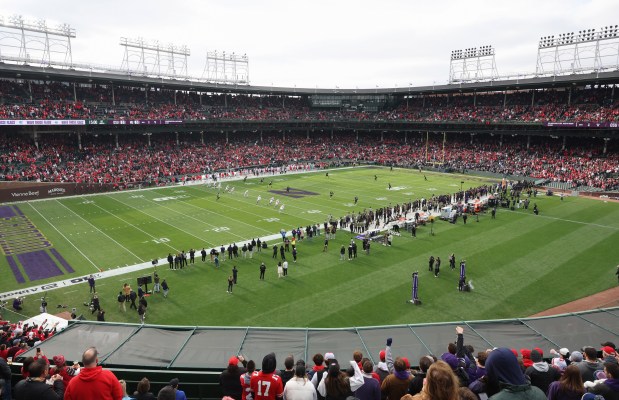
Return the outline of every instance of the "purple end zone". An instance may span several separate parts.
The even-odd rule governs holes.
[[[23,213],[18,206],[13,206],[16,211],[17,211],[18,215],[23,216],[25,215]]]
[[[39,251],[30,252],[17,255],[18,259],[22,265],[29,279],[32,281],[49,278],[63,274],[55,262],[46,251],[41,250]]]
[[[19,268],[12,256],[7,256],[6,258],[9,265],[18,283],[23,283],[26,281],[25,280],[19,269]]]
[[[72,273],[76,272],[74,270],[62,256],[56,249],[53,248],[49,250],[56,258],[65,269],[68,273]]]
[[[15,217],[16,215],[15,211],[10,207],[8,206],[1,206],[0,209],[0,218],[6,218]]]

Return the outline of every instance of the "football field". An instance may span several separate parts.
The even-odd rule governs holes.
[[[202,263],[199,250],[235,243],[240,247],[253,238],[265,238],[298,227],[324,223],[330,215],[337,218],[366,209],[393,205],[486,184],[490,181],[476,177],[374,167],[362,167],[301,174],[271,175],[253,179],[223,182],[221,189],[204,185],[188,185],[2,205],[0,233],[4,255],[0,261],[0,293],[47,284],[143,263],[191,248],[197,250],[195,263],[181,270],[170,270],[166,262],[142,270],[97,280],[96,288],[108,321],[138,323],[136,310],[120,311],[116,298],[125,281],[137,290],[136,278],[156,271],[171,286],[168,299],[156,293],[148,297],[147,323],[172,325],[295,327],[343,327],[522,317],[615,286],[619,235],[619,203],[540,194],[530,202],[538,204],[540,215],[534,215],[532,210],[499,208],[495,219],[486,214],[453,224],[443,221],[418,228],[416,238],[403,231],[390,248],[373,242],[369,256],[361,251],[361,240],[357,240],[359,252],[357,259],[340,261],[339,249],[355,236],[341,229],[323,252],[324,236],[298,242],[298,262],[286,253],[290,265],[287,277],[279,279],[271,248],[282,240],[268,240],[268,249],[246,258],[224,259],[217,270],[209,257]],[[74,307],[88,319],[96,319],[84,304],[90,300],[88,284],[81,283],[47,291],[48,312],[69,311]],[[457,291],[459,271],[449,269],[448,258],[451,253],[467,261],[467,279],[472,279],[474,290],[467,293]],[[25,296],[23,315],[30,316],[38,314],[42,292]],[[419,295],[424,305],[411,306],[411,275],[419,270]],[[430,255],[442,258],[441,274],[437,278],[427,269]],[[232,294],[227,294],[227,279],[236,264],[240,276]],[[259,263],[267,264],[266,279],[259,280]]]

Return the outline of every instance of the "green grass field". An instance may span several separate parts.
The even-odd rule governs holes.
[[[435,236],[430,235],[430,226],[419,228],[415,239],[404,233],[390,248],[373,244],[370,256],[363,254],[359,240],[359,257],[352,261],[339,261],[339,246],[349,243],[351,234],[340,230],[323,253],[323,237],[298,242],[299,262],[290,264],[289,276],[279,280],[270,248],[251,259],[225,260],[219,270],[210,262],[202,263],[197,255],[195,264],[178,271],[169,271],[165,263],[157,267],[160,276],[170,283],[170,296],[150,295],[146,322],[151,324],[248,326],[339,327],[522,317],[614,286],[619,226],[619,204],[571,197],[563,199],[538,195],[539,217],[529,211],[499,209],[495,221],[488,214],[454,225],[440,220],[433,225]],[[227,183],[236,190],[216,200],[217,190],[203,185],[174,187],[22,203],[16,204],[74,269],[75,273],[32,282],[17,263],[27,282],[18,285],[5,257],[0,260],[0,292],[71,278],[164,257],[170,252],[238,243],[277,233],[283,228],[289,232],[293,227],[324,222],[329,214],[338,217],[370,207],[374,208],[458,190],[463,179],[465,189],[486,183],[478,178],[426,173],[428,182],[419,171],[366,168],[332,170],[327,178],[324,172],[267,177],[262,185],[257,179]],[[124,281],[136,288],[136,279],[153,269],[97,280],[97,287],[107,321],[139,322],[136,311],[119,312],[116,297]],[[57,303],[77,308],[89,319],[95,319],[83,304],[90,297],[87,283],[48,291],[48,311],[55,313]],[[457,292],[458,270],[450,271],[447,260],[450,253],[467,260],[467,278],[473,280],[475,290],[469,293]],[[318,194],[297,199],[276,195],[285,205],[284,214],[268,204],[270,179],[274,190],[299,189]],[[411,290],[410,275],[419,270],[421,308],[407,304]],[[429,255],[440,256],[443,262],[439,279],[426,270]],[[37,315],[41,294],[26,297],[24,315]],[[227,280],[234,263],[239,270],[239,282],[232,295],[226,294]],[[267,264],[266,280],[259,281],[259,265],[263,261]],[[388,182],[399,190],[387,190]],[[354,196],[359,196],[359,204],[353,205]],[[256,206],[257,195],[263,198]]]

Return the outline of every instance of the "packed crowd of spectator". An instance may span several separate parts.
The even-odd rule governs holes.
[[[326,109],[313,108],[309,99],[298,96],[256,96],[225,94],[200,94],[196,92],[176,91],[153,88],[119,87],[58,83],[0,81],[0,119],[111,119],[116,120],[139,119],[287,121],[321,121],[354,120],[381,121],[402,120],[420,122],[435,122],[448,121],[490,123],[521,122],[619,122],[619,96],[615,96],[613,87],[574,89],[570,92],[563,90],[520,91],[507,93],[431,95],[403,98],[375,112],[364,111],[360,108],[339,107]]]
[[[291,354],[283,361],[284,369],[278,371],[275,353],[264,355],[259,369],[254,360],[247,360],[241,355],[231,357],[219,377],[220,393],[225,400],[344,400],[348,399],[369,400],[472,400],[493,399],[540,400],[619,399],[619,356],[614,342],[604,342],[599,349],[588,346],[572,351],[566,348],[544,350],[538,347],[519,349],[499,348],[475,350],[471,345],[465,343],[463,327],[456,327],[456,340],[447,344],[442,354],[421,354],[418,359],[399,351],[391,338],[387,338],[386,345],[376,357],[366,356],[358,350],[338,361],[334,352],[316,353],[311,361],[295,360]],[[5,400],[48,399],[163,399],[187,400],[185,393],[179,386],[179,381],[176,377],[160,389],[156,398],[151,389],[150,380],[145,377],[138,382],[132,396],[127,394],[127,383],[112,372],[98,365],[98,353],[95,347],[87,348],[80,360],[69,364],[61,353],[49,358],[38,348],[35,356],[24,358],[20,379],[14,384],[8,364],[24,349],[40,345],[45,338],[38,338],[32,344],[29,332],[38,332],[42,328],[35,326],[31,327],[3,322],[0,350],[0,392]]]
[[[529,142],[523,137],[506,137],[500,139],[489,135],[455,136],[443,143],[442,136],[436,135],[428,141],[420,135],[410,137],[405,140],[401,135],[387,134],[381,142],[379,134],[358,136],[354,133],[342,131],[332,138],[327,133],[313,132],[310,138],[303,134],[264,133],[261,143],[257,134],[246,133],[229,135],[227,143],[223,134],[204,138],[204,144],[199,136],[186,134],[177,142],[174,134],[154,135],[149,139],[142,135],[119,138],[118,148],[114,136],[104,135],[97,137],[86,135],[81,136],[82,149],[78,147],[75,135],[40,135],[37,145],[24,135],[0,134],[0,180],[13,181],[69,182],[96,184],[111,184],[121,189],[131,185],[157,185],[187,179],[201,179],[205,175],[217,173],[219,177],[225,177],[232,171],[244,170],[244,174],[255,175],[273,171],[268,168],[284,166],[284,170],[311,169],[348,163],[371,163],[416,168],[436,166],[446,170],[476,170],[514,176],[527,176],[554,182],[564,182],[574,187],[585,186],[611,191],[619,188],[619,151],[611,144],[604,155],[601,142],[573,139],[565,143],[555,139],[536,139]]]
[[[317,132],[310,138],[293,134],[286,136],[267,134],[258,147],[255,135],[237,135],[228,140],[210,138],[203,144],[194,137],[187,137],[178,143],[170,135],[160,134],[146,147],[142,136],[124,139],[117,148],[112,138],[85,136],[82,148],[77,148],[75,137],[60,138],[46,137],[39,139],[38,146],[24,138],[3,136],[0,140],[0,179],[112,184],[119,188],[140,183],[159,184],[224,170],[234,170],[294,163],[311,163],[312,167],[336,164],[342,160],[413,167],[436,166],[450,170],[478,170],[510,175],[528,176],[549,181],[566,183],[572,187],[583,186],[613,191],[619,187],[618,153],[612,150],[602,155],[600,143],[580,141],[566,147],[558,141],[544,141],[530,145],[521,138],[506,140],[480,136],[470,141],[462,137],[451,138],[444,145],[439,138],[426,142],[421,137],[405,142],[395,135],[379,141],[374,137],[359,138],[348,132],[338,132],[336,139]],[[619,103],[612,87],[565,90],[522,91],[506,93],[435,95],[411,97],[390,108],[376,112],[337,109],[329,110],[311,108],[309,99],[300,97],[229,95],[139,88],[2,80],[0,84],[0,119],[143,119],[268,121],[273,120],[355,120],[386,121],[391,120],[481,122],[619,121]]]

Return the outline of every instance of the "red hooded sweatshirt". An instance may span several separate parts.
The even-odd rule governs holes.
[[[95,367],[85,367],[80,370],[80,373],[71,380],[65,391],[64,400],[121,400],[123,396],[122,388],[116,376],[110,370],[105,370],[100,366]]]

